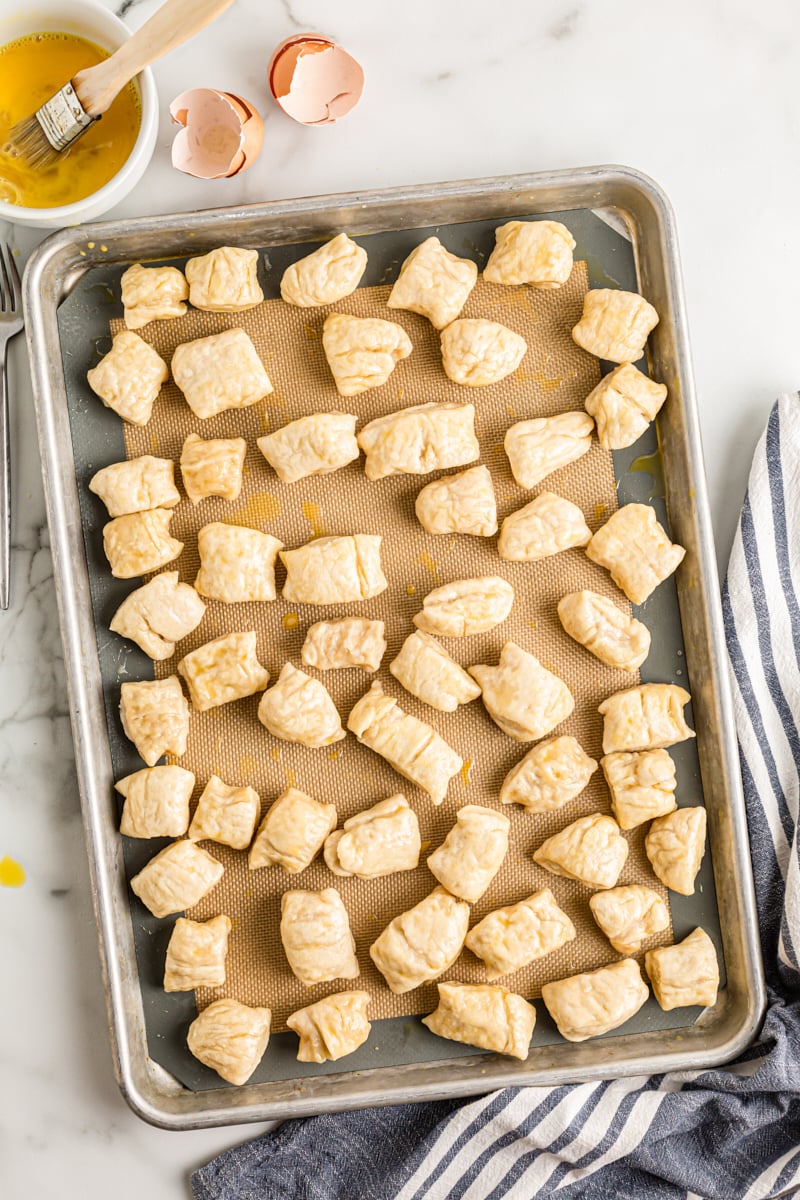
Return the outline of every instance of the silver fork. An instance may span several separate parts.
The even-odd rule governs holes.
[[[0,244],[0,609],[8,609],[10,602],[11,503],[11,464],[9,406],[7,382],[7,348],[9,340],[23,329],[24,324],[20,278],[9,245],[5,246],[5,254]]]

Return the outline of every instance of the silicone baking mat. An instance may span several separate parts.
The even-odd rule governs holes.
[[[264,810],[289,783],[336,807],[341,821],[396,791],[403,791],[419,816],[424,848],[419,869],[371,881],[333,878],[321,858],[297,877],[276,868],[249,872],[245,853],[204,843],[227,868],[220,884],[189,915],[200,920],[224,911],[233,919],[225,988],[197,993],[198,1008],[222,994],[271,1008],[277,1033],[293,1010],[334,991],[363,986],[374,997],[369,1016],[382,1021],[359,1055],[368,1066],[471,1051],[430,1036],[418,1022],[396,1020],[431,1011],[436,1003],[435,983],[395,997],[369,959],[368,947],[392,917],[422,899],[437,883],[425,865],[426,852],[441,844],[463,803],[497,805],[503,776],[530,748],[509,739],[490,720],[479,700],[451,714],[435,712],[405,692],[387,670],[428,590],[452,579],[500,573],[515,588],[516,602],[509,620],[487,634],[444,642],[461,664],[494,663],[505,640],[516,640],[566,681],[577,699],[574,713],[556,732],[573,733],[591,756],[600,759],[601,720],[596,708],[604,697],[637,681],[598,662],[562,632],[555,606],[565,592],[587,587],[626,603],[605,572],[575,549],[534,564],[503,562],[494,539],[427,535],[414,517],[414,497],[433,476],[366,480],[362,460],[334,474],[282,485],[254,444],[258,436],[310,411],[352,411],[363,422],[408,405],[443,400],[474,403],[482,460],[492,473],[500,520],[533,497],[514,483],[502,445],[506,428],[516,420],[577,409],[601,375],[597,361],[577,348],[570,337],[589,283],[634,287],[629,244],[594,215],[571,213],[567,221],[580,241],[603,251],[584,254],[561,290],[509,289],[479,281],[462,314],[497,320],[524,335],[529,351],[516,374],[489,388],[467,389],[450,382],[442,372],[437,333],[423,317],[385,308],[390,282],[405,253],[429,231],[368,237],[370,272],[360,290],[335,307],[340,311],[395,320],[407,329],[415,349],[384,386],[345,400],[335,390],[322,350],[321,328],[328,309],[298,310],[275,298],[284,263],[299,257],[303,248],[268,249],[260,260],[267,301],[249,312],[228,315],[191,312],[178,321],[154,323],[141,332],[168,362],[177,344],[236,325],[250,333],[276,389],[263,403],[202,422],[196,419],[171,380],[164,388],[147,428],[124,427],[112,414],[107,443],[87,456],[87,437],[101,405],[79,381],[73,435],[82,486],[107,461],[149,453],[178,460],[185,436],[244,436],[249,443],[242,494],[233,504],[212,497],[194,508],[185,498],[175,510],[171,532],[186,544],[174,566],[189,583],[197,572],[196,531],[214,520],[262,528],[294,547],[322,534],[380,533],[388,590],[372,601],[338,610],[275,603],[228,606],[211,601],[201,627],[179,645],[174,659],[154,665],[157,677],[168,675],[185,652],[231,630],[256,629],[259,657],[274,680],[287,659],[297,665],[306,628],[316,620],[349,613],[384,619],[389,650],[376,677],[357,670],[319,673],[344,718],[375,677],[404,709],[431,723],[466,761],[441,808],[351,736],[331,747],[315,751],[276,740],[257,721],[258,696],[202,714],[193,712],[188,750],[181,762],[197,774],[195,801],[212,771],[229,783],[256,787]],[[578,929],[578,938],[554,954],[499,982],[535,1000],[543,982],[602,965],[617,958],[589,915],[587,889],[539,869],[530,856],[544,838],[587,812],[610,812],[608,793],[599,770],[583,794],[560,812],[532,817],[516,805],[503,808],[512,825],[510,850],[502,869],[472,913],[472,923],[497,907],[549,886]],[[279,940],[280,896],[286,888],[314,889],[336,885],[349,912],[362,972],[360,980],[303,987],[289,969]],[[623,499],[652,500],[663,522],[657,450],[651,430],[630,455],[610,454],[594,443],[591,452],[540,485],[578,503],[595,530]],[[164,950],[173,921],[157,922],[133,900],[152,1054],[190,1086],[214,1086],[216,1077],[191,1059],[181,1043],[194,1010],[191,996],[166,996],[160,988]],[[141,765],[118,725],[119,682],[153,676],[149,661],[107,632],[108,620],[130,585],[111,581],[101,546],[103,507],[84,489],[85,535],[92,569],[100,646],[108,661],[106,694],[117,778]],[[685,683],[674,584],[671,580],[637,614],[655,633],[645,677]],[[493,241],[493,223],[438,230],[448,248],[482,262]],[[707,862],[699,896],[674,917],[677,937],[699,922],[717,937]],[[256,1079],[308,1072],[292,1060],[295,1036],[274,1037]],[[620,882],[643,882],[664,894],[643,853],[644,828],[625,834],[631,850]],[[675,748],[682,805],[701,801],[695,749],[689,744]],[[109,320],[118,292],[119,271],[91,285],[100,292],[91,308]],[[484,978],[481,964],[467,950],[445,977],[478,982]],[[125,859],[132,874],[164,843],[128,843]],[[645,1027],[685,1024],[693,1014],[663,1014],[651,1001]],[[73,346],[84,371],[109,345],[101,332],[94,344]],[[553,1036],[542,1004],[536,1036]],[[670,929],[642,948],[672,940]],[[359,1067],[353,1055],[339,1069]]]

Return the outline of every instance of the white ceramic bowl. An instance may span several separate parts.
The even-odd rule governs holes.
[[[19,206],[0,201],[0,219],[45,229],[55,229],[95,219],[122,200],[140,180],[152,156],[158,132],[158,99],[152,72],[147,67],[138,78],[142,112],[139,134],[129,157],[117,173],[107,184],[89,196],[70,205],[39,209]],[[121,20],[95,0],[63,0],[53,3],[41,0],[33,4],[20,4],[20,0],[0,0],[0,45],[27,34],[42,31],[57,31],[79,35],[110,51],[117,49],[130,35],[130,31]]]

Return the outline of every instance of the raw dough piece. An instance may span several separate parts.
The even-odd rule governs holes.
[[[463,760],[430,725],[403,711],[395,699],[384,694],[381,684],[377,680],[352,709],[347,720],[347,728],[364,744],[384,758],[395,770],[428,793],[434,804],[439,805],[445,798],[450,780],[462,769]]]
[[[515,480],[522,488],[531,489],[552,473],[579,459],[591,449],[594,422],[587,413],[575,411],[544,418],[536,418],[515,423],[507,430],[504,440],[504,447]]]
[[[245,850],[251,842],[260,811],[260,800],[258,794],[253,788],[246,786],[239,787],[227,785],[216,775],[212,775],[201,794],[188,831],[189,839],[195,841],[210,840],[227,845],[237,850]]]
[[[167,993],[194,990],[198,988],[223,986],[225,982],[225,963],[228,947],[228,938],[232,924],[229,916],[219,915],[202,923],[178,916],[167,947],[163,987]]]
[[[371,1001],[370,994],[362,991],[336,993],[291,1014],[286,1021],[287,1026],[299,1035],[300,1043],[297,1055],[297,1061],[320,1063],[330,1060],[335,1061],[352,1053],[367,1041],[372,1027],[365,1013]]]
[[[174,484],[174,466],[172,461],[146,455],[141,457],[109,465],[95,473],[88,485],[90,491],[99,496],[112,518],[157,508],[171,508],[179,503],[181,497]]]
[[[121,277],[121,297],[124,308],[124,322],[128,330],[137,330],[154,320],[165,320],[183,316],[187,310],[185,302],[189,293],[188,284],[182,272],[171,266],[145,267],[137,263],[126,270]]]
[[[649,653],[651,641],[650,632],[644,624],[623,611],[609,598],[588,590],[566,594],[558,603],[558,617],[565,632],[602,662],[616,668],[631,672],[637,671]]]
[[[596,923],[609,940],[614,950],[623,955],[632,955],[638,953],[645,938],[669,928],[669,913],[663,900],[655,891],[640,885],[627,885],[596,893],[589,898],[589,905]]]
[[[640,437],[655,418],[667,397],[667,387],[651,380],[629,362],[616,368],[595,387],[584,402],[586,410],[595,420],[599,442],[604,449],[613,450],[629,447]]]
[[[318,605],[344,604],[370,599],[382,593],[388,586],[381,564],[380,551],[382,539],[380,535],[357,534],[349,536],[330,536],[318,538],[298,548],[281,551],[280,558],[287,570],[287,578],[283,590],[283,598],[294,603]]]
[[[665,1012],[677,1007],[692,1006],[706,1007],[715,1004],[719,986],[719,967],[715,947],[710,937],[703,929],[698,927],[682,941],[673,945],[648,951],[645,956],[645,968],[650,980],[658,1003]]]
[[[114,518],[103,527],[103,547],[114,577],[122,579],[135,578],[159,569],[178,557],[183,550],[185,544],[170,536],[169,528],[173,513],[171,509],[158,508]]]
[[[179,757],[185,753],[189,727],[189,707],[176,674],[162,680],[126,682],[121,685],[120,716],[124,733],[134,744],[138,752],[148,766],[154,766],[162,755],[169,754]]]
[[[153,348],[135,333],[125,329],[114,336],[111,349],[87,375],[88,384],[100,398],[105,406],[110,408],[125,421],[140,426],[146,425],[151,417],[153,406],[163,383],[167,380],[169,372],[166,364]]]
[[[462,637],[482,633],[494,628],[508,617],[514,602],[514,590],[507,581],[497,575],[481,578],[457,580],[432,590],[424,598],[422,611],[414,616],[413,621],[416,626],[429,634],[452,637]]]
[[[228,1082],[237,1085],[245,1084],[259,1065],[268,1044],[271,1018],[270,1009],[249,1007],[235,1000],[227,998],[211,1002],[190,1025],[186,1043],[192,1055]]]
[[[259,449],[282,482],[291,483],[312,475],[325,474],[338,470],[359,457],[359,449],[355,435],[356,417],[346,412],[313,413],[293,421],[273,433],[256,439]]]
[[[649,505],[633,503],[621,507],[593,535],[586,549],[587,556],[610,572],[612,579],[633,604],[643,604],[657,587],[675,571],[685,556],[684,548],[671,542]]]
[[[258,718],[273,736],[312,748],[327,746],[345,737],[338,711],[324,684],[286,662],[275,684],[264,693],[259,704]]]
[[[151,859],[139,873],[132,877],[130,884],[132,890],[155,917],[162,918],[192,907],[207,895],[219,881],[223,873],[223,865],[206,851],[191,841],[184,839],[172,843]]]
[[[421,489],[416,498],[415,509],[419,522],[428,533],[435,534],[460,533],[488,538],[497,532],[497,513],[495,496],[490,473],[486,466],[481,465],[451,476],[445,476],[432,482]]]
[[[396,474],[423,474],[464,465],[480,458],[480,447],[474,432],[474,405],[448,402],[432,402],[413,406],[376,418],[364,426],[356,438],[366,456],[365,471],[367,478],[374,481]]]
[[[339,395],[348,397],[385,384],[399,361],[408,357],[412,351],[412,344],[405,330],[396,323],[377,318],[362,318],[332,312],[324,322],[322,339],[324,351]]]
[[[301,658],[304,664],[322,671],[349,668],[359,668],[369,673],[377,670],[386,651],[386,642],[383,621],[352,617],[326,622],[318,622],[309,627],[301,652]]]
[[[604,754],[619,752],[666,748],[682,741],[695,737],[695,733],[687,726],[682,709],[691,699],[689,693],[677,685],[648,683],[613,694],[600,705],[598,711],[604,716],[603,747]]]
[[[498,553],[502,559],[521,561],[535,561],[574,547],[586,547],[592,536],[581,509],[570,501],[550,492],[543,492],[522,508],[514,512],[504,519],[498,543]]]
[[[575,738],[569,735],[562,735],[539,743],[508,773],[501,787],[499,798],[502,804],[518,803],[531,813],[551,812],[560,809],[583,791],[598,766],[597,762],[588,756]]]
[[[480,318],[476,319],[462,319],[454,321],[442,331],[441,338],[442,361],[445,374],[456,383],[471,387],[481,387],[497,383],[514,372],[520,364],[527,350],[527,343],[523,337],[499,323]]]
[[[599,358],[618,363],[633,363],[642,356],[648,335],[658,323],[659,317],[654,307],[638,294],[620,290],[594,289],[585,293],[582,317],[572,331],[572,338],[578,346]]]
[[[190,433],[184,442],[181,454],[180,464],[184,487],[190,501],[196,505],[209,496],[217,496],[229,501],[236,501],[240,495],[247,444],[244,438],[202,440],[198,435]]]
[[[569,230],[559,222],[548,220],[535,221],[509,221],[495,230],[496,244],[484,269],[484,278],[490,282],[510,286],[530,284],[538,288],[558,288],[568,280],[573,266],[573,251],[576,244]]]
[[[240,409],[256,403],[274,390],[264,367],[248,334],[243,329],[235,328],[178,345],[174,353],[171,365],[174,379],[194,414],[201,419],[208,419],[230,409]]]
[[[608,889],[615,886],[627,859],[629,847],[616,822],[609,816],[596,813],[578,819],[543,842],[533,855],[533,860],[553,874],[575,880],[595,889]]]
[[[387,301],[388,308],[409,310],[426,317],[437,330],[442,330],[457,318],[477,280],[478,268],[471,260],[458,257],[447,250],[436,236],[431,236],[416,247],[405,260]]]
[[[145,768],[127,776],[116,783],[115,788],[125,799],[119,830],[125,836],[139,838],[166,837],[176,838],[185,834],[189,823],[189,804],[195,781],[194,773],[175,765],[164,765]]]
[[[248,865],[251,870],[279,864],[289,875],[299,874],[310,864],[337,823],[337,813],[334,805],[320,803],[298,789],[290,786],[281,793],[265,814],[249,852]]]
[[[676,771],[674,762],[665,748],[629,753],[624,752],[607,755],[601,759],[601,765],[611,794],[613,815],[622,829],[627,830],[675,810]]]
[[[206,606],[191,585],[179,582],[179,572],[171,571],[161,573],[129,594],[116,611],[110,625],[110,630],[134,642],[152,659],[160,661],[171,657],[175,650],[175,644],[194,630],[202,620]]]
[[[704,854],[707,818],[705,809],[699,806],[680,808],[653,821],[645,838],[645,851],[655,873],[662,883],[671,890],[684,895],[694,895],[696,877]]]
[[[447,982],[438,984],[439,1002],[437,1009],[421,1021],[437,1036],[525,1060],[528,1056],[530,1043],[536,1019],[536,1009],[522,997],[499,986]]]
[[[517,903],[492,911],[469,931],[465,944],[485,965],[487,977],[490,981],[516,971],[553,952],[576,937],[576,931],[567,914],[562,911],[549,889],[543,889]]]
[[[478,665],[469,668],[469,672],[480,684],[484,704],[490,716],[505,733],[519,741],[535,741],[545,736],[570,715],[574,708],[575,701],[570,689],[558,676],[548,670],[531,654],[509,641],[503,645],[498,666]]]
[[[265,299],[257,278],[258,250],[231,247],[220,247],[202,256],[189,259],[186,264],[185,273],[189,286],[189,300],[194,307],[205,311],[222,312],[236,312],[252,308]]]
[[[454,898],[442,887],[437,887],[416,905],[392,920],[369,949],[370,956],[393,993],[402,994],[436,978],[450,968],[461,953],[469,922],[469,905]]]
[[[377,878],[400,871],[414,869],[418,866],[421,847],[419,824],[416,814],[402,794],[396,794],[347,819],[340,830],[330,833],[325,842],[324,857],[329,868],[336,876],[355,876],[366,879]]]
[[[271,601],[276,598],[275,575],[275,561],[283,543],[271,535],[248,527],[215,522],[203,526],[198,532],[197,539],[200,568],[193,585],[200,595],[228,604],[246,602]]]
[[[280,284],[281,296],[285,302],[304,308],[321,306],[338,302],[356,290],[367,266],[367,252],[345,233],[340,233],[315,251],[300,259],[285,270]]]
[[[452,894],[470,903],[475,903],[484,895],[500,869],[508,851],[510,822],[507,817],[493,809],[477,805],[465,805],[456,813],[456,823],[449,832],[443,844],[427,858],[427,866],[440,883]]]
[[[268,686],[269,672],[261,666],[256,656],[256,631],[248,631],[228,634],[209,642],[186,655],[178,664],[178,672],[186,681],[194,707],[201,712],[254,694]]]
[[[542,998],[560,1033],[567,1040],[577,1042],[607,1033],[623,1024],[639,1010],[648,998],[649,992],[635,960],[627,958],[595,971],[580,974],[543,985]]]
[[[338,892],[331,887],[317,892],[288,890],[282,896],[280,934],[289,965],[295,975],[306,987],[340,978],[348,979],[357,977],[360,973],[347,911]]]
[[[454,712],[460,704],[468,703],[480,695],[480,688],[436,640],[418,629],[407,637],[398,655],[389,665],[390,672],[410,693],[425,703],[440,711]]]

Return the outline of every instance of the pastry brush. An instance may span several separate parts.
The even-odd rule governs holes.
[[[13,151],[36,167],[45,167],[72,145],[108,108],[126,84],[144,68],[182,44],[230,7],[234,0],[166,0],[162,7],[116,51],[98,64],[80,71],[32,115],[15,124],[8,139]]]

